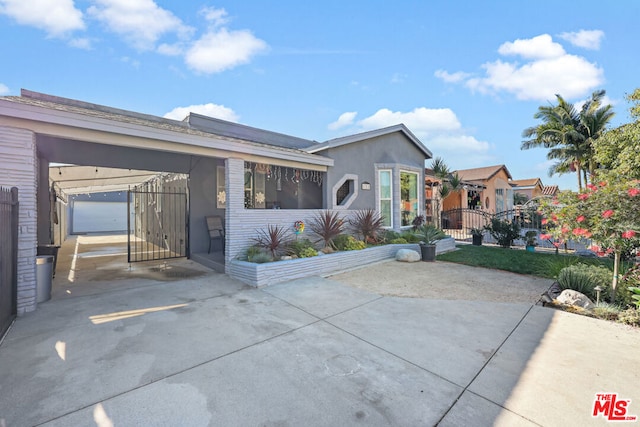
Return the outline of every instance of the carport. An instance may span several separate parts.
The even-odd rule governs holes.
[[[20,211],[18,253],[17,315],[36,310],[35,261],[36,247],[63,242],[67,235],[68,227],[61,230],[58,203],[69,206],[69,195],[63,190],[65,171],[62,165],[84,167],[87,189],[100,191],[115,190],[115,178],[110,182],[106,173],[111,169],[117,170],[122,180],[131,179],[140,171],[155,176],[137,187],[144,195],[135,202],[154,207],[153,214],[173,212],[171,202],[157,195],[174,191],[170,186],[178,186],[176,176],[184,176],[184,217],[184,231],[173,243],[181,247],[180,255],[189,258],[200,253],[199,261],[221,270],[238,251],[240,244],[229,239],[230,235],[243,229],[240,219],[230,213],[244,210],[244,179],[245,161],[325,171],[333,160],[294,149],[269,145],[238,135],[219,134],[206,129],[207,118],[198,117],[199,127],[188,120],[178,121],[23,90],[20,97],[0,97],[0,158],[2,162],[1,186],[19,188]],[[218,215],[224,218],[227,231],[227,254],[207,254],[209,241],[205,220],[207,215]],[[142,228],[143,240],[151,234],[164,241],[167,232]],[[224,207],[215,201],[220,190],[226,194]],[[123,178],[123,171],[130,171],[132,175]],[[133,182],[118,182],[120,188]],[[152,242],[155,246],[167,246],[162,243]],[[177,250],[171,245],[170,252],[176,254]]]

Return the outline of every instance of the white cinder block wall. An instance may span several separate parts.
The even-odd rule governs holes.
[[[8,188],[17,187],[19,192],[19,221],[17,310],[18,316],[36,309],[36,286],[35,263],[37,240],[37,199],[36,195],[37,185],[37,167],[35,134],[27,130],[0,126],[0,167],[2,171],[0,175],[0,185]]]

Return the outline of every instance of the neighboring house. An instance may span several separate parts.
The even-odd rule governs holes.
[[[539,197],[543,195],[544,186],[542,182],[539,178],[531,178],[529,179],[512,180],[511,183],[514,193],[517,193],[526,196],[527,200],[531,200]]]
[[[274,224],[292,231],[295,221],[311,222],[320,209],[338,209],[347,217],[356,209],[373,208],[382,213],[387,227],[397,230],[409,225],[414,216],[424,213],[424,163],[432,154],[403,124],[321,143],[192,114],[182,122],[23,90],[21,96],[0,97],[0,186],[19,188],[19,236],[17,305],[19,314],[34,310],[36,305],[35,260],[37,245],[53,244],[52,208],[69,196],[55,180],[60,173],[52,163],[90,166],[94,173],[104,168],[158,172],[163,179],[149,180],[147,176],[137,184],[129,181],[100,190],[98,181],[96,191],[122,191],[132,187],[138,196],[128,199],[137,219],[142,210],[158,219],[154,233],[161,245],[199,261],[206,258],[209,244],[205,216],[216,215],[224,217],[226,247],[221,265],[231,275],[230,263],[252,244],[258,230]],[[172,218],[172,227],[181,228],[172,242],[165,241],[171,236],[163,218]],[[147,230],[135,230],[141,238],[152,233]],[[187,193],[170,189],[185,186]]]
[[[551,185],[549,186],[544,186],[542,190],[542,194],[543,196],[554,197],[559,191],[559,187],[556,185]]]
[[[486,167],[460,170],[455,171],[467,187],[456,193],[452,194],[444,200],[443,210],[453,209],[454,207],[477,209],[481,209],[489,213],[495,213],[513,209],[513,190],[511,183],[512,176],[505,165],[487,166]]]
[[[426,197],[431,197],[432,213],[436,222],[451,235],[458,239],[471,238],[469,233],[472,228],[481,228],[488,222],[488,215],[506,211],[513,209],[513,190],[510,183],[512,176],[504,164],[486,167],[453,171],[452,175],[457,174],[461,181],[460,187],[440,201],[439,188],[444,184],[432,175],[427,177],[426,190]]]

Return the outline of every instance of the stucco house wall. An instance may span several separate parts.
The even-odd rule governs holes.
[[[325,206],[329,209],[346,210],[379,209],[379,179],[378,171],[383,168],[392,170],[393,202],[393,220],[391,228],[397,231],[401,231],[400,173],[403,171],[417,173],[417,182],[418,214],[424,214],[424,161],[431,157],[417,146],[420,142],[411,139],[407,134],[403,126],[398,126],[385,133],[362,138],[348,143],[331,146],[331,140],[326,148],[315,153],[334,159],[334,166],[328,170],[324,192]],[[353,196],[347,198],[342,205],[336,204],[336,191],[345,180],[353,180]]]

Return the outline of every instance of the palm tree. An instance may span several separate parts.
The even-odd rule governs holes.
[[[438,197],[435,198],[436,204],[436,209],[433,211],[436,212],[436,224],[441,224],[440,218],[441,208],[440,202],[446,198],[451,194],[459,191],[462,185],[462,181],[457,172],[452,174],[449,168],[441,157],[437,157],[432,161],[431,168],[434,173],[435,177],[439,179],[441,183],[438,193]]]
[[[549,176],[575,171],[578,179],[578,189],[582,190],[582,178],[586,184],[588,175],[592,179],[597,166],[594,157],[594,141],[600,137],[614,114],[611,105],[600,106],[606,91],[602,90],[593,93],[578,112],[575,106],[565,100],[560,95],[556,95],[558,105],[541,106],[533,117],[543,121],[540,125],[528,128],[523,131],[523,137],[530,138],[522,142],[521,150],[539,147],[549,148],[547,159],[556,161],[549,170]]]

